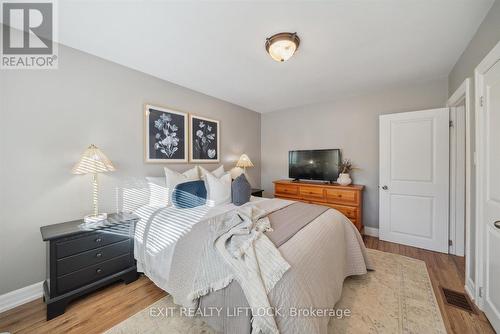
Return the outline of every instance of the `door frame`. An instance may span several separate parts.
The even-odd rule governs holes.
[[[484,298],[482,291],[484,285],[485,277],[484,273],[485,267],[485,248],[486,232],[484,227],[483,197],[483,169],[485,165],[484,139],[484,119],[483,115],[484,109],[482,105],[482,99],[484,95],[483,87],[484,83],[484,76],[488,70],[494,66],[500,58],[500,41],[496,45],[487,55],[476,68],[474,72],[475,80],[475,106],[476,124],[475,128],[476,148],[476,230],[476,290],[476,303],[480,309],[483,309],[484,303]]]
[[[452,243],[449,250],[450,254],[465,256],[466,283],[465,289],[474,300],[475,294],[474,277],[468,276],[471,264],[470,257],[471,242],[470,238],[471,234],[471,220],[472,216],[471,207],[471,177],[472,173],[471,130],[471,110],[470,105],[471,101],[470,94],[470,78],[466,78],[460,86],[447,101],[447,105],[450,109],[465,103],[465,123],[464,128],[458,128],[459,122],[455,122],[453,127],[455,136],[455,144],[458,142],[465,142],[465,179],[461,181],[465,183],[465,221],[461,222],[453,219],[450,212],[450,239]],[[460,208],[451,202],[451,194],[454,188],[454,184],[461,182],[456,178],[450,181],[450,211],[456,210]],[[450,175],[456,175],[456,161],[450,161]],[[456,233],[458,229],[465,229],[465,239],[461,238],[457,238]],[[464,249],[464,254],[458,251],[460,249]]]

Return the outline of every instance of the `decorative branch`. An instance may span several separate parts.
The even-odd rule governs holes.
[[[338,165],[340,172],[340,173],[347,174],[351,172],[353,170],[358,168],[354,166],[350,160],[351,159],[346,159],[339,163]]]

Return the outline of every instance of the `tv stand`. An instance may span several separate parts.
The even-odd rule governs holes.
[[[280,198],[327,206],[334,208],[344,214],[357,228],[361,232],[363,228],[362,215],[362,195],[364,187],[361,185],[353,185],[343,186],[336,184],[330,184],[330,181],[315,182],[313,181],[279,180],[273,182],[275,187],[275,197]]]

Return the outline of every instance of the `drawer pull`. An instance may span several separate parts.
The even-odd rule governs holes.
[[[102,257],[102,252],[98,252],[96,255],[97,259],[98,258]]]
[[[102,238],[98,238],[94,240],[96,241],[94,242],[98,243],[102,242]]]
[[[96,269],[96,273],[98,274],[102,273],[103,270],[101,268],[97,268],[99,269]]]

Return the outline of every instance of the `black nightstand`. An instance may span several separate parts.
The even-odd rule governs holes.
[[[251,195],[257,197],[263,197],[263,191],[265,190],[261,189],[251,189],[252,192]]]
[[[66,305],[72,300],[114,282],[121,280],[127,284],[135,281],[138,277],[134,255],[134,238],[135,224],[140,218],[133,214],[122,213],[118,214],[110,214],[107,220],[90,225],[81,220],[40,227],[43,240],[47,242],[47,260],[46,279],[44,283],[44,300],[47,305],[47,321],[64,313]]]

